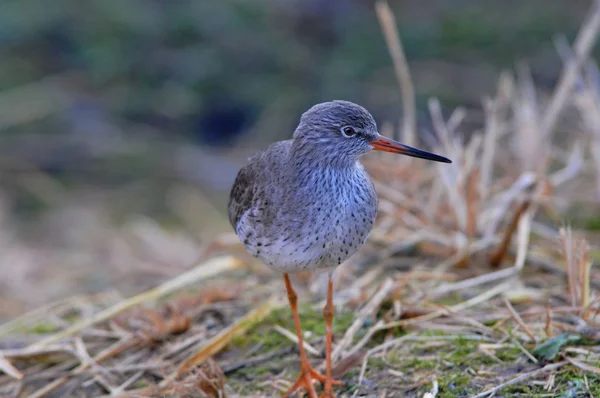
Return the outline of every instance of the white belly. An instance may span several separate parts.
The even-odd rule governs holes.
[[[376,211],[361,214],[357,212],[354,217],[348,216],[346,212],[340,211],[336,214],[328,216],[324,213],[316,219],[298,223],[297,228],[286,231],[274,236],[268,233],[256,234],[257,230],[255,223],[251,222],[251,217],[243,216],[238,225],[238,235],[243,236],[248,235],[247,228],[252,228],[253,233],[250,239],[244,240],[244,246],[251,254],[260,259],[271,268],[278,271],[292,273],[310,269],[331,268],[340,264],[355,253],[366,240],[375,219]]]

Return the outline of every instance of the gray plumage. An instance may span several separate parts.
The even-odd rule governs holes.
[[[228,209],[230,222],[247,250],[272,268],[284,272],[300,271],[306,269],[335,267],[357,251],[364,242],[374,223],[377,212],[377,198],[373,185],[358,158],[373,148],[368,144],[378,137],[376,122],[368,111],[359,105],[344,101],[334,101],[316,105],[303,114],[292,139],[274,143],[262,152],[252,157],[239,172],[232,188]]]

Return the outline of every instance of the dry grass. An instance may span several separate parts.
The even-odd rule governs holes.
[[[558,45],[566,67],[551,98],[541,99],[525,66],[515,76],[507,72],[500,77],[496,95],[483,101],[484,122],[481,131],[463,131],[460,124],[468,114],[460,108],[445,118],[437,99],[430,100],[429,109],[434,128],[430,141],[431,147],[455,161],[450,165],[434,165],[415,160],[399,162],[387,155],[371,156],[364,161],[375,181],[381,200],[380,218],[366,247],[337,272],[336,306],[341,330],[336,330],[334,375],[347,383],[339,392],[344,396],[420,396],[531,396],[535,394],[578,396],[600,394],[600,300],[599,271],[591,264],[598,249],[589,233],[560,225],[574,205],[596,211],[588,188],[593,180],[600,196],[600,88],[595,64],[587,58],[600,26],[600,10],[595,2],[572,50],[562,42]],[[81,296],[43,306],[0,327],[0,395],[41,397],[60,396],[208,396],[270,396],[289,387],[296,364],[285,301],[281,281],[245,256],[234,238],[224,236],[202,256],[213,258],[156,288],[126,300],[114,295]],[[395,63],[405,103],[412,103],[413,89],[401,46],[388,5],[380,1],[376,7]],[[322,298],[323,279],[299,276],[297,282],[306,297]],[[322,337],[313,329],[306,342],[322,367]],[[304,310],[305,319],[320,319],[319,303]],[[414,115],[409,108],[403,135],[410,138]],[[229,257],[214,257],[214,252],[237,253],[242,261]],[[563,137],[558,131],[581,131]]]

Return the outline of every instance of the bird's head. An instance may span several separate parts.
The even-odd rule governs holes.
[[[300,122],[294,134],[294,140],[297,148],[301,148],[303,152],[310,152],[310,156],[334,165],[353,165],[360,156],[372,150],[378,150],[441,162],[452,163],[447,158],[402,144],[379,134],[376,123],[372,115],[363,107],[352,102],[338,100],[321,103],[313,106],[301,116]]]

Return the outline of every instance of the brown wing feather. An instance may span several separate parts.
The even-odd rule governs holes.
[[[233,184],[229,198],[229,221],[236,231],[238,223],[246,211],[256,205],[260,207],[260,203],[266,196],[273,195],[273,193],[281,188],[278,184],[277,180],[280,175],[281,170],[286,164],[292,140],[280,141],[270,145],[267,149],[249,159],[248,163],[239,172]],[[273,203],[276,198],[270,198]],[[271,211],[271,213],[276,213],[276,211]]]
[[[244,213],[255,205],[258,205],[260,198],[277,189],[276,182],[278,176],[281,169],[285,165],[292,141],[286,140],[277,142],[271,145],[262,152],[250,158],[248,162],[239,172],[236,178],[231,191],[228,208],[230,222],[234,229],[237,230],[237,224]]]
[[[228,207],[229,220],[235,231],[238,221],[246,211],[252,207],[253,201],[253,189],[255,179],[252,159],[250,163],[246,165],[239,171],[232,188],[230,195]]]

